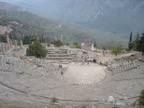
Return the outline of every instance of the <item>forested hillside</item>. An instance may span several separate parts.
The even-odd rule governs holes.
[[[23,11],[12,11],[2,10],[1,8],[0,13],[0,25],[3,26],[8,26],[12,29],[12,33],[11,31],[10,34],[13,38],[20,38],[23,36],[34,36],[39,37],[43,36],[45,39],[45,40],[49,41],[55,39],[60,39],[61,35],[63,35],[64,41],[67,42],[75,42],[73,41],[81,42],[86,41],[84,42],[89,42],[94,40],[94,35],[87,30],[81,29],[78,27],[70,26],[62,23],[58,21],[53,21],[48,19],[42,18],[36,15]]]

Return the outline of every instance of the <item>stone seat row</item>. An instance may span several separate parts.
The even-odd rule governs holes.
[[[18,69],[27,71],[30,70],[28,71],[33,71],[33,69],[32,67],[28,65],[23,61],[19,59],[12,57],[0,56],[0,61],[1,67],[4,66],[5,66],[5,67],[9,65],[14,67]],[[38,64],[41,65],[45,67],[46,71],[51,72],[53,72],[59,70],[59,67],[52,64],[50,63],[42,62]],[[41,69],[39,68],[38,68],[34,70],[35,72],[37,69]]]
[[[112,82],[114,81],[110,82],[105,82],[107,83],[102,84],[100,88],[105,89],[103,90],[114,92],[120,95],[125,96],[133,97],[134,96],[139,96],[139,94],[143,88],[144,84],[143,81],[144,83],[144,79],[138,79],[134,80],[128,80],[116,81]]]
[[[120,63],[115,66],[112,65],[108,66],[108,68],[112,73],[112,75],[119,74],[117,73],[123,72],[137,68],[137,66],[135,62],[130,61],[128,62],[124,62]]]
[[[114,81],[118,81],[129,80],[140,79],[144,78],[144,74],[142,74],[142,72],[140,68],[135,68],[135,69],[127,71],[117,74],[110,78],[112,79],[109,80]]]

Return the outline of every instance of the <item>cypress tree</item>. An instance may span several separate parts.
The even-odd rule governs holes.
[[[132,42],[132,38],[133,36],[131,31],[130,36],[130,38],[129,42]]]
[[[141,50],[144,55],[144,33],[142,33],[142,35],[140,43]]]
[[[128,49],[131,50],[133,49],[133,44],[132,39],[133,37],[132,32],[130,33],[129,44]]]
[[[137,33],[135,41],[135,49],[136,51],[140,51],[141,47],[140,49],[140,40],[139,33]]]

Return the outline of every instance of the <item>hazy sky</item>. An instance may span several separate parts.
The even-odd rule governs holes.
[[[26,1],[30,1],[28,0],[0,0],[0,1],[11,2],[15,2]],[[36,0],[30,0],[33,1],[38,1]]]
[[[7,2],[18,2],[23,0],[0,0],[0,1]]]
[[[43,7],[49,3],[47,2],[52,0],[0,0],[0,2],[6,2],[14,4],[20,6],[29,8],[43,8]],[[31,6],[32,6],[33,7],[31,7]]]
[[[20,2],[40,2],[49,1],[47,0],[0,0],[0,1],[7,2],[15,2],[13,3]]]

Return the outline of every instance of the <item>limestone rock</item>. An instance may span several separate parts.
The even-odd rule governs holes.
[[[114,97],[113,96],[109,96],[107,100],[108,103],[114,103],[115,101]]]

